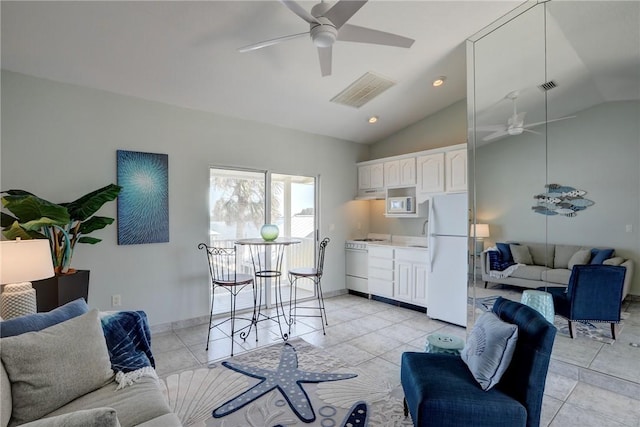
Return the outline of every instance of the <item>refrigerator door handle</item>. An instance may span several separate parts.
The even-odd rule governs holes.
[[[433,200],[429,200],[429,209],[428,218],[429,220],[428,225],[429,239],[428,246],[429,248],[428,253],[429,259],[430,273],[433,273],[433,260],[435,247],[434,244],[435,240],[433,238],[433,222],[434,224],[433,215]]]

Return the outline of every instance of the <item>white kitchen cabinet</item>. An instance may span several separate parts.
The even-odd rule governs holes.
[[[375,163],[377,164],[366,165],[358,167],[358,190],[377,189],[382,189],[384,186],[384,170],[383,163]]]
[[[386,187],[394,187],[400,185],[400,164],[399,160],[393,160],[395,161],[384,162],[384,182]]]
[[[384,170],[383,163],[379,163],[371,165],[371,188],[383,188],[385,184],[384,183]]]
[[[413,157],[405,159],[399,160],[400,182],[400,186],[412,186],[416,185],[416,159]]]
[[[390,298],[394,298],[394,248],[370,245],[368,247],[368,285],[370,294]]]
[[[467,149],[460,150],[450,151],[445,153],[445,184],[446,192],[466,192],[468,186]]]
[[[416,186],[416,166],[415,157],[384,162],[384,181],[385,187]]]
[[[445,191],[445,182],[444,178],[445,162],[445,153],[441,152],[442,153],[437,153],[418,157],[416,161],[417,165],[417,193],[441,193]]]
[[[428,274],[427,255],[427,251],[422,249],[398,248],[395,252],[395,264],[394,299],[399,300],[423,307],[427,307]]]
[[[358,186],[359,190],[365,190],[371,188],[371,165],[364,166],[358,166]]]

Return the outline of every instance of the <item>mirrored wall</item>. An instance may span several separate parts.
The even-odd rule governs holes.
[[[640,31],[640,1],[552,1],[543,2],[530,1],[468,40],[468,112],[471,177],[470,192],[473,222],[489,225],[489,236],[484,243],[485,249],[499,242],[530,242],[545,245],[548,250],[555,244],[615,248],[616,255],[640,261]],[[562,190],[575,189],[579,198],[574,205],[544,199],[557,184]],[[484,281],[477,277],[469,289],[475,305],[478,299],[494,296],[501,287],[484,287]],[[637,270],[632,279],[630,293],[640,295],[640,274]],[[553,268],[554,253],[542,262]],[[524,288],[513,287],[508,291],[521,292]]]

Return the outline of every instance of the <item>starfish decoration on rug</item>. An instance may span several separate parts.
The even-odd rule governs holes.
[[[279,365],[275,371],[251,366],[236,364],[232,362],[223,362],[222,365],[239,373],[262,380],[259,383],[223,404],[212,412],[214,418],[220,418],[236,411],[274,389],[278,389],[288,403],[293,412],[303,421],[307,423],[315,421],[316,417],[307,394],[301,386],[302,383],[316,383],[354,378],[356,374],[327,373],[303,371],[298,369],[298,361],[295,348],[290,343],[285,343],[281,352]]]

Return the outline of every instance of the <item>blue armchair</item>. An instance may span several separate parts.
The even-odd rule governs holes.
[[[616,339],[615,325],[620,322],[620,317],[626,269],[625,267],[598,264],[594,265],[577,265],[573,267],[569,282],[567,287],[549,287],[545,290],[552,294],[556,314],[567,318],[571,339],[575,336],[574,321],[606,322],[611,323],[611,338]]]
[[[518,426],[535,427],[539,425],[544,387],[556,329],[537,311],[520,303],[498,297],[493,307],[493,312],[504,321],[518,326],[518,338],[512,361],[498,384],[486,392],[482,389],[460,357],[448,354],[441,354],[410,352],[402,353],[401,380],[405,395],[405,416],[410,413],[415,427],[457,427],[461,426],[488,427],[514,427]]]

